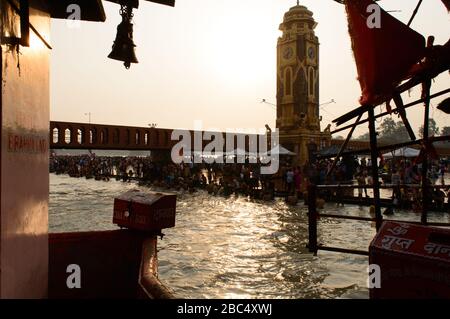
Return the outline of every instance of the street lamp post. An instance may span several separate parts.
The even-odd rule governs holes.
[[[329,104],[333,104],[336,103],[334,99],[331,99],[330,101],[320,104],[319,103],[319,107],[324,106]]]
[[[275,107],[278,106],[276,104],[268,102],[266,99],[262,99],[261,103],[267,104]]]
[[[91,123],[91,112],[87,112],[89,113],[84,113],[85,116],[88,116],[89,126]]]

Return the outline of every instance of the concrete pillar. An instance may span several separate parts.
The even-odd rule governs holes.
[[[31,31],[29,48],[20,46],[20,57],[9,45],[1,44],[1,79],[2,87],[0,99],[1,118],[0,195],[0,298],[43,298],[47,296],[48,276],[48,205],[49,183],[48,165],[49,151],[49,59],[50,51]],[[48,13],[37,9],[42,1],[30,1],[30,22],[48,42],[50,31],[50,18]],[[1,20],[5,32],[16,34],[17,24],[10,23],[13,12],[2,7]],[[2,1],[4,7],[7,1]],[[7,29],[13,25],[12,30]]]

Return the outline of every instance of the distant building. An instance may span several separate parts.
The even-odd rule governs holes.
[[[315,151],[330,144],[331,136],[328,130],[321,132],[320,126],[321,118],[319,112],[319,41],[313,30],[318,25],[313,18],[313,13],[304,6],[296,5],[286,13],[280,27],[283,35],[278,39],[277,52],[277,118],[276,125],[280,132],[280,144],[297,154],[295,162],[302,165],[308,161]]]

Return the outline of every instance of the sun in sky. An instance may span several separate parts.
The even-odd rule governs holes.
[[[87,122],[85,114],[91,113],[93,122],[100,123],[145,126],[149,123],[157,123],[158,127],[179,128],[192,128],[195,120],[201,120],[207,128],[264,128],[265,123],[275,127],[276,112],[274,108],[261,103],[262,98],[275,104],[276,98],[276,50],[277,40],[281,33],[278,28],[284,13],[297,3],[291,0],[214,0],[185,0],[176,2],[175,8],[144,2],[134,14],[134,38],[139,63],[127,71],[120,62],[105,58],[110,52],[120,18],[118,5],[104,1],[107,18],[106,23],[82,23],[79,28],[69,28],[65,21],[52,20],[52,25],[51,120]],[[316,0],[304,0],[299,2],[311,10],[318,25],[315,31],[320,43],[320,103],[334,99],[337,103],[324,106],[321,111],[323,128],[335,118],[357,107],[360,90],[350,43],[344,6],[334,1]],[[449,16],[441,1],[424,1],[412,27],[425,36],[435,35],[437,44],[446,43],[450,26]],[[379,1],[381,6],[403,22],[407,22],[417,3],[409,0]],[[450,86],[448,73],[437,78],[431,91],[436,92]],[[421,125],[421,108],[408,112],[415,130]],[[432,113],[440,126],[447,124],[439,111],[433,109]],[[411,92],[411,100],[421,95],[419,89]]]

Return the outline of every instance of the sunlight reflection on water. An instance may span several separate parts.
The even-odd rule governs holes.
[[[159,276],[179,297],[188,298],[368,298],[366,279],[367,257],[322,252],[315,258],[306,249],[307,237],[307,208],[301,204],[296,207],[287,206],[282,199],[269,203],[238,197],[225,198],[208,196],[204,191],[193,194],[178,193],[176,228],[164,230],[166,237],[159,243]],[[130,189],[149,189],[135,185],[113,181],[99,182],[82,178],[78,179],[50,174],[50,212],[49,219],[51,232],[117,229],[112,223],[112,206],[114,197]],[[366,250],[376,231],[368,222],[322,219],[319,224],[319,243],[341,247]],[[353,206],[337,207],[333,204],[326,204],[326,212],[368,216],[368,208]],[[396,212],[395,219],[419,220],[421,216],[406,212]],[[430,220],[450,222],[449,216],[435,213],[430,215]]]

